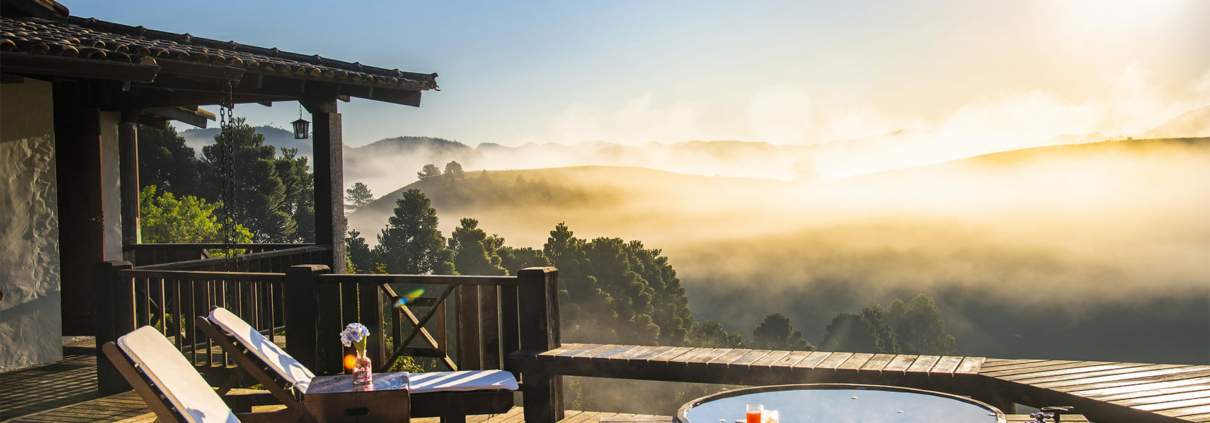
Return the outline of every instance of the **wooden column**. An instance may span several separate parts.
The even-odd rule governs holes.
[[[518,291],[520,335],[520,347],[521,351],[536,352],[549,351],[560,347],[558,291],[557,269],[551,267],[522,269],[518,274]],[[562,391],[562,377],[536,367],[522,370],[524,419],[528,423],[554,423],[564,419]]]
[[[119,125],[118,130],[120,173],[121,207],[121,219],[123,258],[128,261],[134,261],[133,246],[141,242],[141,231],[139,201],[139,190],[137,128],[136,121],[141,112],[136,110],[123,112],[122,121]]]
[[[331,263],[326,263],[331,267],[332,273],[341,274],[345,273],[345,243],[343,168],[342,122],[337,109],[336,98],[302,102],[304,107],[311,111],[313,124],[313,150],[315,185],[315,212],[316,244],[331,246]]]
[[[106,396],[128,391],[131,387],[118,370],[102,352],[102,345],[111,342],[135,329],[135,309],[134,288],[131,279],[118,278],[118,271],[132,269],[132,264],[124,261],[96,263],[93,267],[93,292],[96,296],[95,300],[96,308],[94,318],[97,361],[97,380],[99,393]]]
[[[83,106],[88,92],[87,83],[61,82],[54,85],[54,121],[61,280],[61,313],[63,324],[63,335],[93,335],[94,325],[93,287],[91,270],[94,264],[104,261],[104,225],[102,201],[101,144],[100,112],[97,108]]]

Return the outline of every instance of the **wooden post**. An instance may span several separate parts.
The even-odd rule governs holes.
[[[456,296],[457,300],[456,315],[457,344],[458,366],[459,370],[482,370],[481,360],[479,298],[479,286],[473,285],[461,285],[456,288]]]
[[[130,390],[131,386],[112,363],[103,354],[101,348],[105,343],[112,342],[135,329],[134,311],[135,307],[134,291],[132,281],[118,277],[118,271],[134,268],[131,263],[124,261],[98,262],[93,267],[94,321],[97,362],[97,383],[99,393],[104,396],[112,395]]]
[[[286,352],[309,369],[318,369],[318,340],[317,332],[320,306],[319,295],[320,290],[317,276],[329,272],[326,265],[297,265],[286,269],[287,281],[283,286],[284,304],[287,309],[285,313],[285,326],[287,331]]]
[[[522,269],[518,274],[518,293],[520,329],[520,350],[530,352],[540,352],[552,350],[560,347],[559,323],[558,286],[557,269],[551,267]],[[556,423],[564,418],[562,395],[562,377],[539,369],[523,369],[522,378],[525,388],[522,393],[525,418],[526,423]]]
[[[58,222],[59,228],[61,310],[64,335],[93,335],[95,316],[90,314],[94,309],[93,276],[90,272],[95,264],[104,261],[104,229],[102,195],[104,179],[101,174],[101,140],[100,109],[85,106],[90,88],[89,83],[64,81],[54,84],[54,124]]]
[[[119,127],[118,135],[119,147],[119,161],[121,220],[123,258],[128,261],[134,261],[133,246],[141,242],[141,230],[139,200],[139,191],[137,128],[136,120],[140,114],[138,110],[124,112]]]
[[[343,328],[342,317],[341,284],[334,281],[320,281],[318,288],[319,301],[318,307],[314,312],[318,314],[316,348],[316,366],[311,369],[318,375],[327,375],[340,374],[343,370],[343,362],[344,348],[339,339],[339,335]]]
[[[316,244],[331,246],[331,263],[327,263],[335,274],[345,274],[345,243],[343,168],[342,123],[335,99],[324,99],[315,101],[304,101],[303,105],[312,113],[314,127],[313,136],[314,180]]]

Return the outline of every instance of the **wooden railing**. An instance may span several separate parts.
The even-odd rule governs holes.
[[[435,357],[450,369],[503,369],[518,372],[508,355],[518,351],[544,351],[557,347],[559,338],[557,272],[552,268],[525,269],[515,277],[483,276],[373,275],[330,274],[327,264],[294,265],[281,272],[230,272],[163,269],[164,265],[134,268],[128,261],[99,263],[95,270],[97,346],[109,342],[144,325],[154,326],[168,337],[182,353],[200,368],[223,367],[230,362],[194,324],[193,317],[207,315],[213,307],[225,307],[271,339],[284,330],[287,352],[318,374],[341,373],[344,350],[337,335],[349,322],[359,322],[371,329],[368,352],[376,371],[387,369],[404,356]],[[98,361],[98,385],[103,394],[115,393],[130,389],[116,370],[103,358]],[[426,288],[426,295],[406,305],[394,307],[400,289]],[[454,330],[453,343],[446,338],[450,328]],[[256,254],[283,253],[287,249]]]
[[[331,247],[326,245],[288,244],[236,244],[245,252],[230,258],[220,257],[161,262],[157,264],[146,264],[136,261],[141,270],[184,270],[207,271],[225,271],[231,266],[230,271],[243,272],[259,272],[282,273],[291,266],[299,264],[320,264],[331,265]],[[168,249],[146,251],[144,255],[159,258],[167,258],[194,257],[186,252],[191,251],[186,247],[192,247],[197,251],[204,251],[220,244],[158,244],[178,246]]]
[[[404,356],[435,357],[450,370],[516,369],[507,356],[528,346],[536,348],[558,342],[557,272],[552,268],[524,269],[516,276],[363,275],[329,274],[321,266],[295,266],[288,273],[287,303],[321,311],[315,314],[292,314],[286,323],[288,328],[315,328],[314,332],[290,330],[286,350],[305,364],[314,363],[317,373],[335,373],[340,371],[340,359],[346,352],[340,344],[326,340],[350,322],[359,322],[368,327],[372,335],[367,344],[367,354],[377,371],[389,368]],[[423,287],[428,295],[408,304],[396,307],[394,303],[403,291]],[[454,317],[455,342],[447,341],[449,315]],[[388,336],[392,342],[388,349]]]
[[[207,371],[214,366],[222,368],[231,361],[195,326],[194,317],[208,314],[213,307],[223,307],[234,313],[274,341],[284,328],[287,307],[284,301],[285,273],[219,272],[168,270],[152,270],[134,267],[128,262],[107,262],[98,264],[94,271],[94,286],[96,314],[96,338],[98,347],[142,326],[151,325],[163,333],[201,371]],[[98,357],[98,379],[102,393],[121,392],[126,387],[120,375],[107,373],[116,370],[104,359]]]

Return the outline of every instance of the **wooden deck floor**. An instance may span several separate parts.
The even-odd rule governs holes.
[[[96,391],[96,366],[95,349],[81,346],[65,347],[64,360],[54,363],[0,374],[0,421],[7,423],[61,422],[65,423],[88,422],[154,422],[155,416],[133,391],[101,398]],[[647,416],[621,413],[568,410],[562,423],[594,423],[615,418],[638,417],[671,421],[670,416]],[[518,406],[505,414],[489,416],[470,416],[467,423],[524,423],[522,409]],[[1033,421],[1024,415],[1010,415],[1008,421],[1012,423]],[[1080,423],[1088,421],[1078,416],[1064,417],[1063,421]],[[437,418],[414,419],[418,423],[439,423]]]

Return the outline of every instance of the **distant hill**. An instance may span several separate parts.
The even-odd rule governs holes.
[[[1210,137],[1210,105],[1184,113],[1144,133],[1133,136],[1136,138],[1163,138],[1186,137]]]
[[[256,133],[264,135],[266,144],[281,148],[298,148],[300,156],[305,156],[309,158],[312,156],[312,141],[308,139],[295,139],[292,131],[270,126],[258,126],[253,128]],[[186,144],[194,149],[196,154],[200,157],[202,153],[202,146],[214,144],[214,136],[220,132],[220,128],[214,127],[205,129],[195,128],[179,132],[180,137],[185,138]]]
[[[415,181],[381,196],[370,204],[348,215],[348,227],[360,230],[371,244],[377,243],[373,237],[386,223],[395,206],[395,202],[405,190],[415,188],[425,192],[441,217],[442,229],[449,232],[460,217],[478,217],[490,233],[496,222],[492,216],[505,218],[511,233],[528,227],[530,234],[541,236],[561,219],[567,220],[579,216],[594,216],[613,211],[620,217],[634,212],[635,208],[653,207],[664,208],[678,197],[687,195],[722,199],[735,196],[754,187],[785,186],[787,182],[765,179],[704,177],[637,167],[591,166],[540,169],[467,172],[463,178],[452,181],[444,177]]]
[[[400,186],[416,180],[416,174],[426,164],[434,164],[442,168],[450,161],[456,161],[467,167],[481,159],[481,153],[459,142],[433,137],[406,136],[383,139],[360,147],[346,147],[344,154],[344,179],[347,186],[357,182],[363,182],[376,191]]]
[[[447,237],[462,217],[476,218],[487,233],[502,235],[510,246],[541,248],[554,224],[565,222],[580,238],[619,237],[661,249],[675,267],[699,320],[718,320],[731,330],[755,327],[767,313],[782,312],[815,344],[832,316],[924,292],[937,300],[962,354],[1109,361],[1204,363],[1208,338],[1180,335],[1210,331],[1210,302],[1205,295],[1204,247],[1210,234],[1204,222],[1210,206],[1210,138],[1096,142],[1015,150],[813,184],[754,178],[721,178],[630,167],[584,166],[466,173],[465,178],[416,181],[414,175],[373,203],[347,217],[372,245],[404,188],[419,188],[431,198]],[[644,151],[673,150],[677,145],[647,146]],[[1128,333],[1133,341],[1125,345],[1114,334]],[[878,141],[905,140],[902,133]],[[770,146],[737,144],[757,151]],[[1050,308],[1060,298],[1065,306]]]

